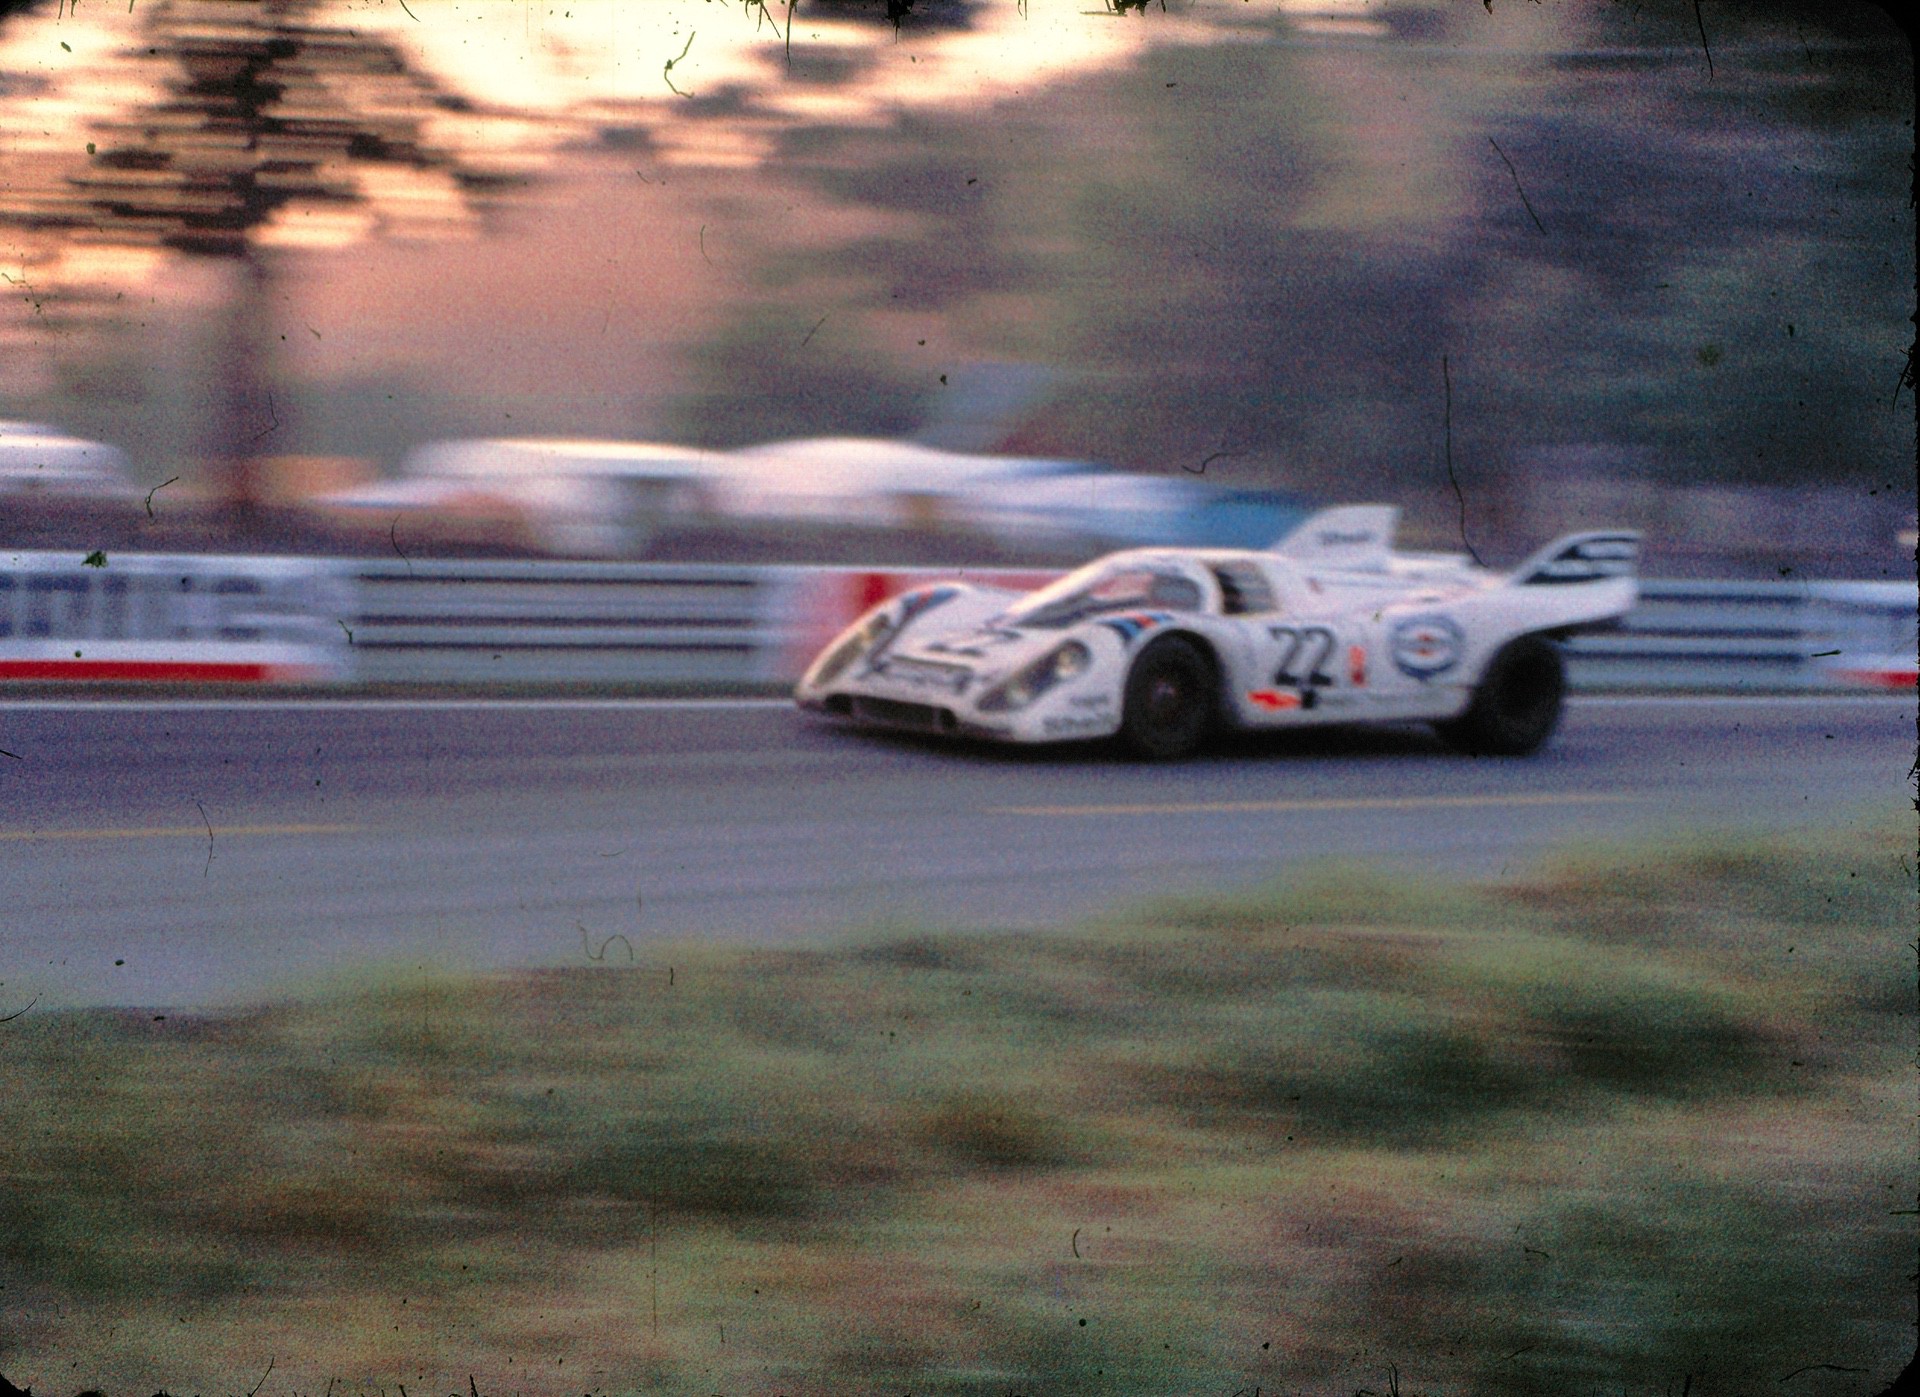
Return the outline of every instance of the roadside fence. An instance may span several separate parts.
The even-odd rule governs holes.
[[[64,681],[589,689],[760,689],[790,683],[833,634],[872,603],[927,580],[957,577],[1019,588],[1038,586],[1055,574],[1001,569],[884,569],[486,560],[352,560],[180,555],[33,553],[0,553],[0,683]],[[1578,636],[1566,644],[1571,684],[1578,691],[1792,692],[1915,688],[1919,589],[1905,582],[1744,582],[1645,580],[1640,605],[1615,629]]]

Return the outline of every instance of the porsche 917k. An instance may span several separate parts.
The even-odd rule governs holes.
[[[1107,555],[1030,594],[957,582],[918,588],[870,609],[825,647],[796,688],[800,707],[863,724],[1020,743],[1109,738],[1148,758],[1186,757],[1217,728],[1275,728],[1327,723],[1424,721],[1463,751],[1504,755],[1531,754],[1549,738],[1560,716],[1566,679],[1557,639],[1616,620],[1635,604],[1639,534],[1619,529],[1578,533],[1555,540],[1509,573],[1494,572],[1452,555],[1398,553],[1392,547],[1398,511],[1388,505],[1331,508],[1310,517],[1268,550],[1138,549]]]

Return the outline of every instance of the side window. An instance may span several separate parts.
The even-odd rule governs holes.
[[[1250,563],[1230,562],[1217,565],[1212,569],[1221,589],[1223,613],[1229,615],[1267,613],[1277,609],[1278,603],[1267,577],[1256,565]]]
[[[1187,578],[1168,574],[1155,574],[1148,595],[1148,604],[1178,611],[1195,611],[1201,609],[1203,597],[1199,585]]]

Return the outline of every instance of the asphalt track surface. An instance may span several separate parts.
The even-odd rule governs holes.
[[[1531,760],[1474,760],[1447,752],[1423,729],[1362,729],[1231,740],[1188,764],[1132,764],[1101,750],[1003,751],[849,732],[767,701],[661,702],[158,701],[0,702],[0,1014],[78,1004],[189,1008],[315,987],[359,966],[649,965],[689,938],[782,940],[903,926],[1046,928],[1100,916],[1144,897],[1244,886],[1332,856],[1425,876],[1504,877],[1567,841],[1725,827],[1815,828],[1864,815],[1910,814],[1916,707],[1911,699],[1801,700],[1577,699],[1550,748]]]

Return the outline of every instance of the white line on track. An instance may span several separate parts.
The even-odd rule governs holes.
[[[1453,796],[1323,798],[1198,802],[1136,802],[1132,803],[996,807],[988,810],[987,814],[1058,817],[1078,816],[1369,811],[1373,810],[1408,811],[1463,807],[1619,803],[1643,799],[1636,794],[1619,792],[1488,794]]]
[[[641,698],[416,699],[398,698],[165,698],[0,699],[0,711],[177,710],[411,710],[428,711],[585,709],[616,710],[689,710],[794,709],[791,698],[707,698],[697,699]]]
[[[146,838],[186,838],[211,840],[215,837],[296,836],[366,832],[366,825],[295,823],[230,826],[195,825],[78,827],[19,830],[0,830],[0,842],[91,841]]]
[[[501,711],[524,710],[724,711],[794,709],[793,700],[783,697],[649,698],[536,697],[514,698],[204,697],[0,698],[0,711],[177,710],[270,711],[332,710]],[[1791,706],[1854,707],[1915,705],[1915,695],[1902,694],[1672,695],[1575,695],[1568,700],[1569,708],[1633,706],[1713,707],[1736,706]]]
[[[1916,696],[1911,694],[1849,694],[1811,693],[1807,694],[1753,695],[1577,695],[1568,698],[1568,707],[1645,705],[1652,706],[1748,706],[1793,705],[1846,706],[1850,707],[1903,705],[1911,707],[1916,704]]]

